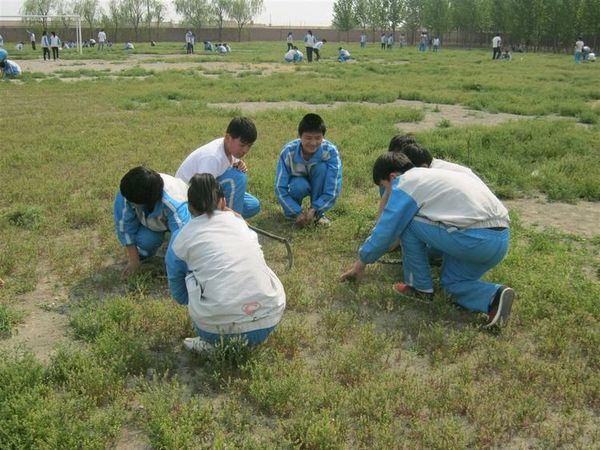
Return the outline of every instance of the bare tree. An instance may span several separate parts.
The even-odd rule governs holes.
[[[94,31],[94,26],[98,12],[98,0],[79,0],[75,2],[75,3],[73,8],[75,12],[81,16],[89,26],[90,37],[93,37]]]
[[[227,11],[229,10],[230,6],[231,0],[211,0],[212,13],[214,20],[218,26],[219,30],[219,35],[218,37],[220,42],[222,40],[222,36],[223,22],[227,15]]]
[[[177,13],[183,16],[184,22],[190,25],[194,28],[200,28],[207,23],[211,13],[211,8],[207,0],[175,0],[174,2],[175,8]]]
[[[53,9],[53,0],[25,0],[22,7],[20,11],[22,15],[40,15],[47,16]],[[47,29],[48,17],[44,17],[39,19],[33,20],[26,20],[26,23],[41,23],[44,29]]]
[[[251,22],[254,17],[262,11],[263,7],[263,0],[231,0],[227,13],[230,18],[236,22],[238,30],[238,41],[241,41],[241,35],[243,27],[247,24]]]
[[[144,0],[123,0],[121,4],[122,10],[122,14],[124,18],[125,23],[130,24],[134,29],[135,37],[137,41],[139,38],[139,29],[140,25],[143,21],[144,15]]]

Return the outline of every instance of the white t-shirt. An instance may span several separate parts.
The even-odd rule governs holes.
[[[306,34],[305,38],[304,36],[305,47],[309,48],[310,47],[314,47],[315,42],[316,40],[314,35],[310,34]]]
[[[274,326],[280,321],[285,307],[285,291],[280,281],[266,263],[255,232],[249,229],[245,221],[231,212],[216,210],[210,218],[205,214],[196,217],[183,227],[173,242],[172,250],[177,257],[186,263],[189,273],[186,278],[186,285],[188,296],[188,308],[191,319],[203,331],[227,334],[242,333]]]
[[[438,46],[440,45],[440,41],[439,38],[434,38],[432,43],[434,46]]]
[[[196,173],[211,173],[216,179],[220,176],[239,159],[232,156],[231,162],[225,153],[224,144],[224,138],[218,138],[195,150],[183,161],[176,173],[176,177],[187,183]]]
[[[318,41],[318,42],[314,44],[314,48],[318,50],[320,50],[323,44],[323,42],[322,41]]]
[[[106,33],[104,31],[100,31],[98,34],[98,42],[100,43],[104,43],[106,40]]]
[[[575,44],[575,50],[579,52],[581,52],[582,51],[584,46],[584,42],[581,40],[577,40]]]
[[[430,164],[430,168],[435,169],[450,170],[450,171],[463,173],[479,178],[470,168],[454,163],[440,159],[434,158]]]
[[[50,43],[51,47],[59,47],[60,45],[60,40],[58,36],[50,36]]]
[[[495,36],[492,40],[492,42],[493,48],[497,48],[500,47],[501,43],[501,37],[499,36]]]

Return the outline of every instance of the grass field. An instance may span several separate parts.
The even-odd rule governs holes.
[[[504,199],[516,201],[539,195],[549,200],[548,213],[564,203],[593,202],[581,210],[582,221],[600,202],[600,64],[575,65],[570,55],[517,54],[512,62],[492,61],[489,51],[445,50],[437,54],[347,46],[357,61],[336,63],[337,43],[326,43],[321,64],[283,65],[283,43],[241,43],[225,58],[207,54],[171,56],[182,51],[179,44],[139,45],[132,56],[115,48],[98,59],[96,50],[80,56],[64,53],[59,67],[25,73],[19,82],[0,81],[2,108],[0,166],[0,276],[7,284],[0,291],[0,448],[265,448],[463,449],[468,448],[600,448],[600,226],[580,235],[560,228],[533,226],[515,209],[511,210],[513,238],[508,258],[487,276],[514,287],[519,295],[509,326],[498,333],[481,331],[484,318],[459,309],[439,290],[430,306],[395,297],[390,285],[401,277],[399,266],[372,265],[360,286],[337,282],[374,223],[378,194],[371,181],[371,162],[386,149],[391,137],[446,105],[461,105],[475,113],[513,113],[524,118],[494,125],[460,125],[446,118],[415,136],[438,157],[470,166]],[[253,351],[232,343],[202,357],[184,352],[180,340],[193,334],[185,309],[169,299],[161,259],[154,258],[131,280],[120,279],[125,259],[113,231],[112,203],[121,176],[139,163],[172,175],[188,152],[222,134],[232,116],[242,113],[255,119],[260,137],[247,158],[250,171],[249,191],[262,199],[263,211],[251,223],[291,239],[296,261],[293,271],[285,272],[279,245],[265,241],[265,252],[286,288],[288,306],[282,323],[265,345]],[[275,160],[305,112],[321,113],[328,126],[327,138],[338,145],[344,166],[344,185],[330,229],[296,230],[283,221],[273,193]],[[14,58],[24,66],[40,56],[28,50]],[[243,102],[273,102],[256,108],[235,106]],[[422,106],[406,106],[397,100],[419,100]],[[292,108],[276,104],[294,101]]]

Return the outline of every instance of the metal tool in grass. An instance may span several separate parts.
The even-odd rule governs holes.
[[[284,244],[286,248],[287,254],[287,260],[288,262],[286,270],[290,270],[293,266],[294,259],[291,246],[288,239],[282,237],[248,224],[249,228],[258,234],[274,240]]]

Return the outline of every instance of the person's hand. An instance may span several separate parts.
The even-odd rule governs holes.
[[[139,268],[141,263],[140,262],[139,254],[136,245],[131,245],[126,247],[128,262],[123,272],[123,277],[128,277],[134,274]]]
[[[127,265],[123,271],[123,275],[124,277],[128,277],[136,273],[139,268],[141,263],[140,263],[139,259],[132,261],[128,261]]]
[[[238,160],[231,166],[234,168],[238,170],[243,173],[246,173],[248,169],[246,163],[242,160]]]
[[[307,225],[308,224],[306,214],[304,211],[297,216],[295,221],[295,225],[301,228]]]
[[[0,288],[4,287],[5,283],[3,279],[0,278]]]
[[[359,281],[364,274],[365,269],[366,265],[359,260],[357,260],[350,269],[342,274],[339,281]]]
[[[314,222],[316,213],[316,209],[312,208],[310,208],[306,213],[306,224],[310,224]]]

